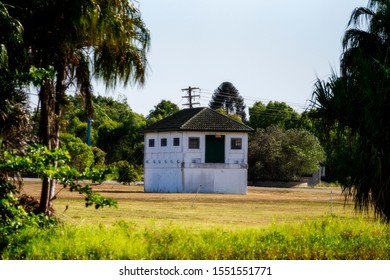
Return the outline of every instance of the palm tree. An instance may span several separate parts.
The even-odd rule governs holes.
[[[18,58],[23,57],[23,28],[19,21],[14,18],[9,14],[7,6],[0,2],[0,148],[9,148],[21,150],[26,140],[29,123],[29,113],[27,103],[27,94],[18,86],[16,68],[21,66],[18,62]]]
[[[347,146],[343,148],[346,152],[344,156],[348,158],[343,165],[339,164],[339,169],[344,175],[342,180],[350,194],[354,195],[357,208],[368,210],[373,205],[375,213],[385,221],[390,223],[390,148],[388,144],[390,140],[390,73],[389,69],[390,63],[388,55],[390,50],[390,2],[382,0],[370,0],[367,7],[356,8],[352,13],[348,28],[343,39],[344,52],[341,58],[341,77],[334,76],[327,82],[317,81],[314,93],[314,98],[317,105],[317,114],[327,125],[323,127],[328,131],[332,127],[336,127],[342,136],[341,141]],[[348,141],[342,140],[347,137]]]
[[[243,98],[240,96],[239,91],[235,88],[233,84],[229,82],[224,82],[215,90],[211,100],[209,103],[209,107],[214,110],[222,108],[227,114],[236,114],[240,117],[242,121],[246,120],[245,106]]]
[[[77,88],[79,93],[85,97],[87,113],[92,115],[92,93],[91,78],[101,79],[109,87],[114,88],[119,81],[125,85],[134,84],[144,84],[147,67],[146,53],[148,49],[150,40],[149,32],[141,19],[139,10],[130,2],[126,0],[108,1],[103,0],[23,1],[12,1],[15,7],[13,11],[25,28],[24,37],[26,47],[29,51],[29,61],[36,67],[51,69],[54,73],[54,79],[46,78],[42,79],[39,91],[40,118],[40,127],[39,131],[41,142],[51,149],[59,146],[59,136],[62,112],[66,103],[66,90],[72,86]],[[54,185],[44,180],[42,190],[40,211],[49,212],[51,196],[54,192]]]

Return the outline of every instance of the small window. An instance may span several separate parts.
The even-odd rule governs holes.
[[[242,138],[232,138],[231,141],[231,149],[234,150],[241,150],[242,148]]]
[[[198,137],[189,137],[189,149],[199,149],[200,145],[200,138]]]
[[[180,138],[173,138],[173,146],[180,146]]]
[[[149,147],[155,147],[155,139],[149,139]]]
[[[167,145],[167,138],[162,138],[161,141],[161,147],[166,147]]]

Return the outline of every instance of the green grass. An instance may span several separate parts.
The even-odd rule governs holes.
[[[93,224],[75,225],[65,224],[50,230],[26,230],[20,235],[18,245],[9,247],[2,255],[2,259],[73,259],[97,259],[101,260],[122,259],[150,259],[154,260],[181,259],[191,260],[196,259],[212,260],[217,259],[235,260],[256,259],[351,259],[390,259],[390,226],[362,219],[350,219],[328,216],[317,220],[300,223],[286,224],[274,224],[267,227],[234,229],[228,230],[216,227],[209,229],[188,230],[186,226],[171,225],[159,226],[150,221],[147,225],[140,225],[121,220],[112,225]]]
[[[26,229],[16,237],[15,243],[7,248],[0,257],[4,259],[100,259],[104,260],[119,259],[150,259],[154,260],[175,259],[305,259],[390,259],[390,226],[379,223],[372,217],[356,213],[351,202],[346,204],[340,190],[336,188],[312,188],[294,189],[250,188],[247,195],[193,194],[164,194],[144,193],[141,187],[105,184],[93,187],[104,195],[118,200],[118,208],[105,208],[101,209],[85,208],[83,200],[78,194],[62,191],[54,202],[57,216],[61,222],[60,226],[49,230]],[[31,185],[27,190],[31,193],[39,194],[39,185]]]
[[[277,191],[265,191],[248,195],[217,195],[199,194],[196,199],[194,194],[135,194],[128,199],[118,198],[118,208],[105,208],[97,210],[93,208],[85,208],[83,200],[79,199],[60,199],[55,201],[56,212],[58,217],[63,221],[70,224],[97,224],[112,225],[119,220],[144,226],[152,221],[159,226],[166,226],[171,224],[189,227],[192,231],[195,228],[205,228],[218,227],[226,229],[245,228],[255,228],[267,226],[273,223],[289,223],[313,221],[331,213],[343,218],[356,218],[362,216],[355,213],[353,207],[349,204],[345,205],[343,198],[335,197],[331,211],[329,200],[329,194],[310,192],[296,192],[279,190]]]

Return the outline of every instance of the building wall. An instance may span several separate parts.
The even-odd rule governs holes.
[[[192,132],[158,132],[145,134],[144,183],[146,192],[191,192],[220,193],[246,193],[247,177],[247,158],[248,138],[247,133],[220,133],[220,135],[225,135],[225,163],[205,163],[205,136],[216,133]],[[240,150],[231,150],[231,138],[242,138],[242,146]],[[199,149],[190,149],[188,143],[190,137],[199,138]],[[180,146],[173,146],[174,138],[179,138]],[[149,147],[149,139],[154,139],[154,147]],[[161,146],[161,144],[165,144],[165,140],[161,141],[161,139],[166,139],[166,146]]]
[[[247,169],[239,165],[231,164],[202,164],[189,164],[189,166],[184,169],[184,188],[183,192],[190,193],[198,192],[203,193],[221,193],[242,194],[246,194],[247,190]]]

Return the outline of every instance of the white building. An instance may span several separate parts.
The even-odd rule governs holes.
[[[202,192],[207,193],[224,193],[245,194],[247,190],[247,167],[248,133],[254,129],[208,108],[193,108],[180,111],[144,129],[145,150],[144,165],[144,182],[145,192],[184,193]]]

